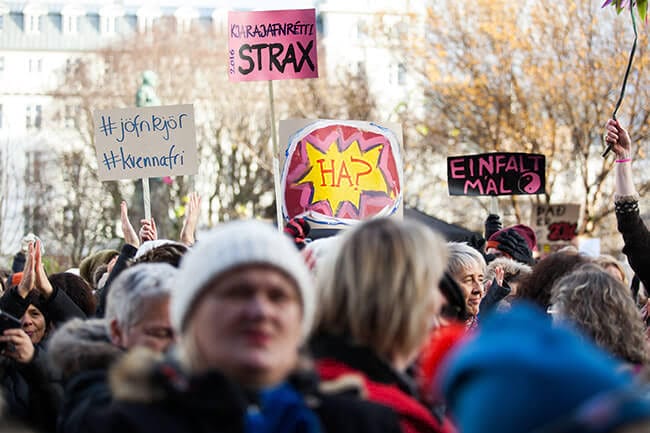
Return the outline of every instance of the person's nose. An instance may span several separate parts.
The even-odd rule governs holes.
[[[260,294],[256,294],[255,296],[251,296],[246,303],[245,307],[245,311],[247,315],[251,318],[262,318],[269,314],[270,310],[270,303],[264,295]]]
[[[21,322],[22,328],[25,328],[33,324],[33,323],[30,317],[26,314],[21,318]]]

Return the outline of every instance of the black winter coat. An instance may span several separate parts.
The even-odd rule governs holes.
[[[60,433],[82,433],[88,430],[88,418],[90,414],[109,406],[112,400],[108,379],[108,368],[124,354],[123,350],[113,345],[110,341],[104,320],[72,320],[55,332],[49,343],[49,356],[51,368],[60,374],[63,380],[64,387],[63,402],[58,419],[56,431]]]
[[[34,359],[29,363],[23,364],[5,357],[0,357],[0,382],[7,407],[5,411],[10,419],[26,425],[40,432],[53,432],[55,427],[57,415],[61,400],[61,390],[59,384],[53,380],[46,366],[46,359],[43,351],[37,344]]]
[[[89,420],[87,433],[243,433],[245,415],[250,406],[251,398],[242,388],[218,372],[214,372],[194,378],[186,377],[174,362],[169,360],[155,360],[154,355],[140,350],[125,357],[111,372],[111,380],[114,402],[109,408],[94,413]],[[344,395],[326,395],[315,389],[314,375],[296,375],[296,379],[291,381],[293,387],[305,396],[305,400],[320,419],[324,433],[400,433],[399,421],[394,413],[388,408]]]
[[[623,253],[627,256],[630,266],[635,273],[647,289],[650,288],[650,232],[646,226],[640,216],[637,202],[631,203],[616,203],[616,214],[618,230],[622,235],[624,242]]]
[[[57,416],[62,400],[63,391],[57,375],[49,369],[45,352],[46,341],[36,345],[34,358],[30,363],[22,364],[8,358],[0,356],[0,381],[4,398],[7,402],[7,412],[11,418],[15,419],[39,431],[54,432]],[[5,293],[0,299],[0,308],[17,318],[22,317],[30,304],[36,305],[43,313],[47,319],[47,323],[60,324],[73,317],[85,317],[85,315],[64,291],[55,288],[50,298],[46,299],[39,296],[37,292],[32,291],[26,298],[22,298],[15,287]]]

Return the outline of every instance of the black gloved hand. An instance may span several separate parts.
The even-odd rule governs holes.
[[[483,254],[485,250],[486,239],[477,234],[475,234],[466,240],[466,243]]]
[[[502,223],[499,215],[495,214],[489,214],[485,222],[484,229],[485,232],[484,235],[486,239],[489,239],[493,234],[502,229]]]
[[[512,229],[503,231],[494,239],[499,244],[497,249],[511,256],[515,260],[528,265],[534,265],[534,260],[532,256],[532,251],[530,250],[526,241],[517,231]]]

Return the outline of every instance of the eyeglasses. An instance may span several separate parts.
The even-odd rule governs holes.
[[[645,420],[650,420],[650,387],[644,387],[601,393],[588,400],[567,416],[536,429],[528,433],[572,433],[576,432],[587,433],[608,433],[629,423]]]
[[[559,314],[559,309],[557,305],[551,305],[547,308],[546,313],[549,315],[554,316]]]

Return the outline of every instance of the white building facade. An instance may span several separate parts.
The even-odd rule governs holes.
[[[65,107],[63,118],[54,118],[54,94],[61,82],[66,68],[72,67],[79,58],[128,37],[136,32],[149,32],[161,17],[173,17],[177,23],[177,31],[185,31],[194,23],[205,25],[222,25],[227,16],[227,8],[211,2],[212,6],[207,7],[199,5],[165,6],[143,2],[70,1],[64,2],[4,2],[0,1],[0,257],[16,253],[23,235],[30,231],[39,232],[39,221],[31,203],[29,185],[43,175],[41,168],[56,160],[57,151],[73,145],[69,140],[76,135],[72,133],[76,107]]]
[[[53,119],[53,97],[65,70],[73,66],[78,58],[139,32],[149,32],[161,17],[173,18],[179,33],[198,23],[222,32],[227,30],[227,11],[231,9],[261,10],[267,5],[260,1],[190,1],[168,5],[136,0],[111,3],[98,0],[76,1],[4,2],[0,0],[0,256],[8,257],[16,252],[24,233],[39,230],[39,222],[30,200],[29,185],[42,175],[40,169],[56,158],[57,152],[71,145],[75,106],[66,107],[64,118]],[[416,27],[404,27],[405,18],[424,14],[426,1],[389,0],[357,0],[353,2],[340,0],[295,0],[274,5],[273,9],[316,7],[321,41],[325,53],[324,63],[328,74],[336,75],[341,68],[362,73],[368,78],[371,92],[376,96],[382,118],[361,120],[388,121],[395,120],[395,114],[413,95],[415,83],[410,80],[406,61],[392,54],[372,28],[380,17],[397,38],[400,32],[418,31]]]

